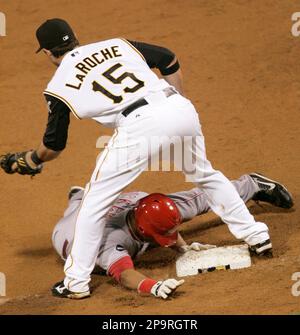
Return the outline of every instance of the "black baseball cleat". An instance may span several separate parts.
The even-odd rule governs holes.
[[[74,299],[82,299],[90,297],[90,291],[80,292],[72,292],[66,288],[63,281],[56,283],[53,287],[51,291],[52,291],[52,295],[56,297]]]
[[[265,241],[252,246],[249,246],[249,250],[251,255],[255,255],[255,256],[271,258],[273,257],[272,246],[271,240],[269,239]]]
[[[72,186],[69,191],[68,196],[69,201],[74,195],[80,191],[84,190],[85,189],[79,186]]]
[[[285,187],[281,184],[262,175],[257,173],[252,173],[249,175],[259,188],[259,191],[254,194],[251,200],[266,202],[278,207],[290,209],[293,205],[293,200],[291,195]]]

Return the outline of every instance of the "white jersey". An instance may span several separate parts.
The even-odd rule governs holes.
[[[75,115],[78,118],[92,118],[106,126],[111,127],[115,126],[116,118],[119,113],[132,103],[140,98],[145,96],[150,93],[159,91],[169,86],[165,80],[161,79],[150,69],[141,53],[125,39],[116,38],[82,46],[71,51],[66,54],[56,72],[43,93],[56,97],[65,103]]]

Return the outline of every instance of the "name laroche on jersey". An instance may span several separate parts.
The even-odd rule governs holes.
[[[83,59],[83,60],[74,66],[84,74],[76,74],[75,77],[76,78],[80,81],[80,83],[74,84],[66,83],[66,86],[75,89],[80,90],[83,81],[90,70],[100,64],[104,63],[106,60],[122,56],[123,55],[119,53],[118,46],[111,46],[113,47],[105,48]],[[76,55],[76,51],[70,55],[74,57]],[[99,55],[101,55],[101,58],[99,58]]]

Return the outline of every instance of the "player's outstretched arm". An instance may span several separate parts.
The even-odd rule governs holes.
[[[179,286],[183,284],[184,280],[177,281],[176,279],[170,279],[162,280],[158,281],[147,277],[138,271],[134,269],[133,263],[131,257],[125,256],[117,261],[109,267],[108,273],[118,282],[127,289],[136,290],[141,294],[149,295],[150,294],[160,298],[167,299]]]
[[[120,276],[120,280],[119,281],[121,285],[128,289],[135,290],[137,290],[140,282],[146,279],[147,277],[138,271],[137,272],[134,268],[132,269],[128,269],[122,272]]]
[[[48,120],[46,130],[43,137],[43,140],[39,147],[36,151],[37,155],[42,162],[50,161],[58,157],[61,152],[65,149],[67,141],[68,135],[68,129],[70,121],[70,111],[68,106],[63,102],[55,97],[45,94],[45,97],[47,102],[49,114],[48,115]]]
[[[61,152],[61,150],[57,151],[47,148],[42,142],[39,147],[36,151],[38,158],[44,162],[50,161],[58,157]]]
[[[125,287],[131,289],[135,289],[141,294],[151,294],[158,298],[167,299],[178,287],[184,283],[184,280],[168,279],[159,281],[148,278],[139,272],[133,269],[126,270],[121,274],[120,283]]]

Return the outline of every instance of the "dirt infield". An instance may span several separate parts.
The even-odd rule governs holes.
[[[292,274],[300,270],[300,220],[298,210],[300,195],[300,146],[299,133],[300,61],[300,39],[291,35],[291,14],[300,10],[300,2],[293,0],[137,0],[100,2],[95,0],[50,0],[46,1],[28,0],[0,1],[0,11],[7,15],[7,36],[0,39],[0,153],[30,149],[38,145],[46,126],[47,112],[42,92],[55,69],[46,60],[43,54],[36,55],[35,28],[48,17],[63,17],[71,23],[82,44],[102,39],[119,36],[165,46],[176,52],[183,69],[186,93],[198,109],[206,140],[208,156],[215,166],[231,178],[253,171],[258,171],[283,182],[295,197],[295,207],[291,210],[282,210],[266,205],[248,204],[256,217],[269,225],[274,247],[275,258],[268,260],[254,260],[251,269],[210,273],[188,278],[172,299],[164,301],[150,297],[141,297],[116,285],[111,279],[103,276],[93,276],[94,295],[90,299],[75,302],[53,298],[50,293],[51,286],[63,277],[63,265],[52,248],[51,235],[53,227],[62,214],[67,203],[67,193],[70,185],[83,185],[88,181],[98,153],[95,145],[97,137],[111,132],[93,122],[72,119],[68,147],[58,160],[47,164],[42,174],[33,178],[0,174],[1,191],[0,196],[0,271],[6,275],[8,301],[0,298],[0,314],[241,314],[287,314],[300,313],[300,298],[292,295]],[[189,242],[195,240],[221,245],[237,242],[217,217],[208,214],[187,224],[182,231]],[[179,173],[171,172],[152,173],[147,171],[128,190],[160,191],[166,193],[191,187]],[[138,269],[154,278],[165,278],[175,275],[175,252],[165,249],[154,249],[137,262]]]

